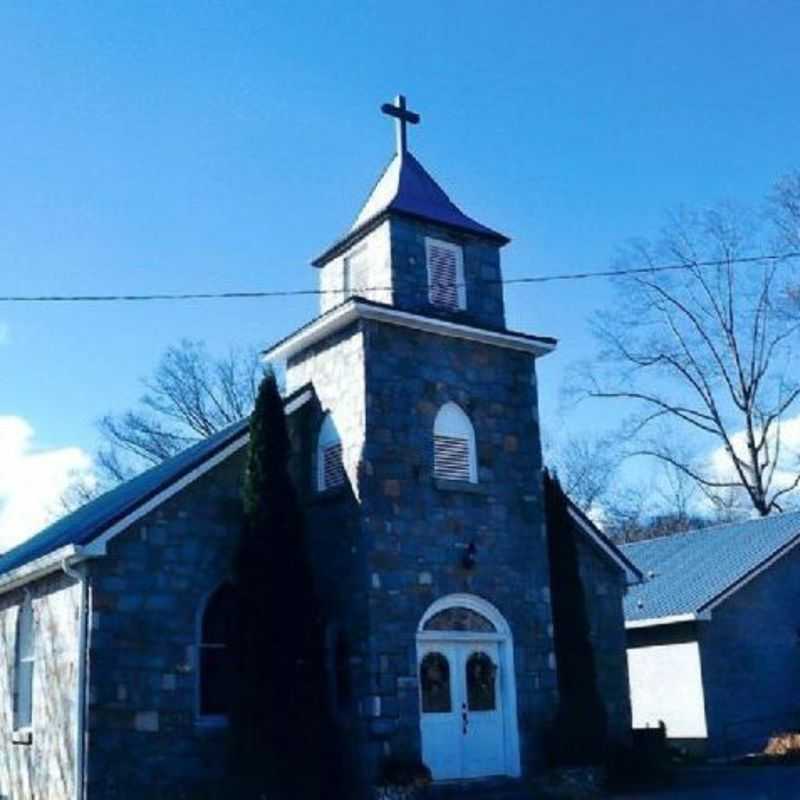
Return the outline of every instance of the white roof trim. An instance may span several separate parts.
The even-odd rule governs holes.
[[[626,629],[662,625],[694,620],[710,620],[714,610],[731,596],[743,588],[800,544],[800,534],[795,539],[786,544],[749,573],[732,584],[709,603],[701,606],[699,612],[650,618],[643,620],[636,620],[626,621]]]
[[[625,629],[634,629],[697,621],[706,621],[711,619],[710,611],[703,613],[688,613],[635,620],[625,621]]]
[[[638,583],[641,579],[641,575],[631,568],[631,565],[625,561],[617,550],[609,545],[603,538],[598,535],[593,525],[587,523],[585,519],[570,506],[568,506],[568,513],[571,518],[592,540],[602,551],[618,565],[633,582]]]
[[[779,550],[763,562],[751,572],[731,585],[707,605],[703,606],[703,611],[711,612],[736,592],[743,588],[753,580],[783,557],[793,550],[800,542],[800,534],[795,539],[786,544]]]
[[[536,356],[542,356],[554,350],[556,345],[514,334],[483,329],[398,310],[350,301],[343,304],[263,353],[265,361],[282,361],[315,344],[357,319],[370,319],[422,331],[530,353]]]
[[[15,569],[0,575],[0,594],[8,592],[25,584],[59,570],[66,560],[76,561],[85,558],[80,547],[75,545],[66,545],[42,556],[26,563]]]
[[[83,548],[83,552],[88,556],[93,557],[106,555],[108,542],[120,533],[127,529],[138,520],[152,511],[246,445],[249,440],[249,430],[245,430],[240,436],[214,455],[203,462],[179,479],[170,484],[152,498],[115,523]]]
[[[284,409],[285,415],[289,416],[311,399],[313,395],[312,389],[307,389],[289,402],[285,404]]]

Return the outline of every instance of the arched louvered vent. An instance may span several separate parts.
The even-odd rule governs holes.
[[[317,491],[323,491],[341,486],[345,481],[346,476],[343,463],[343,451],[341,441],[332,416],[327,414],[320,429],[317,450]]]
[[[439,410],[434,425],[434,477],[440,480],[444,480],[477,483],[477,469],[475,451],[475,439],[473,427],[467,415],[454,403],[447,403]]]

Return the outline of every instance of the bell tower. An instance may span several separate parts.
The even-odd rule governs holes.
[[[396,120],[396,151],[348,231],[312,263],[320,270],[321,308],[322,313],[355,296],[411,312],[498,329],[505,327],[500,261],[500,249],[510,241],[507,237],[471,218],[461,211],[409,150],[407,144],[407,125],[420,123],[420,116],[407,108],[405,96],[398,95],[393,104],[383,104],[382,111]]]
[[[343,666],[350,690],[339,706],[365,780],[372,780],[386,756],[425,760],[437,780],[521,775],[542,759],[539,744],[557,701],[542,481],[536,362],[555,348],[555,340],[506,329],[499,252],[509,239],[463,213],[407,148],[407,126],[420,121],[400,96],[382,110],[396,120],[396,151],[347,233],[315,260],[322,290],[322,314],[268,350],[266,359],[286,362],[286,389],[314,397],[296,423],[297,477],[305,492],[307,524],[318,582],[332,629],[350,657]]]

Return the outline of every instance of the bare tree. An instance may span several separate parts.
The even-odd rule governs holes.
[[[796,170],[778,181],[770,198],[768,214],[778,233],[778,246],[784,247],[787,251],[796,252],[800,251],[800,170]],[[790,312],[796,315],[800,314],[800,278],[795,278],[788,287],[788,295],[790,303]]]
[[[547,460],[557,474],[560,484],[570,500],[588,514],[595,512],[607,499],[612,489],[619,460],[618,449],[610,438],[587,435],[572,435],[559,444],[547,447]]]
[[[787,456],[781,425],[798,406],[800,383],[795,356],[800,321],[776,312],[798,262],[792,259],[765,259],[744,263],[739,259],[765,255],[767,232],[761,227],[759,214],[744,214],[726,205],[701,213],[682,212],[672,216],[657,242],[637,241],[628,246],[619,261],[621,269],[676,264],[675,270],[622,275],[618,279],[618,303],[612,312],[597,315],[594,328],[602,347],[598,361],[583,372],[582,390],[585,396],[629,403],[634,410],[626,429],[629,455],[649,456],[687,476],[713,502],[730,494],[762,516],[781,509],[800,484],[800,473],[787,471],[795,461]],[[694,458],[675,450],[669,443],[678,440],[693,445]]]
[[[263,370],[258,354],[253,351],[230,350],[224,357],[212,357],[201,342],[184,340],[168,348],[151,376],[142,381],[146,391],[136,407],[121,414],[104,416],[97,425],[106,444],[99,449],[96,459],[102,486],[120,482],[144,468],[158,464],[196,442],[245,417],[251,411]]]
[[[770,198],[769,217],[775,225],[783,244],[789,249],[800,248],[800,170],[796,170],[780,179],[776,184]]]

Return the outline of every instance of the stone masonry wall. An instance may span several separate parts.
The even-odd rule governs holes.
[[[713,610],[711,620],[697,624],[708,733],[708,753],[714,755],[738,754],[763,748],[770,734],[787,729],[797,730],[800,723],[800,658],[798,612],[800,608],[800,551],[797,547]]]
[[[77,719],[77,679],[80,584],[59,571],[52,575],[0,596],[0,799],[5,800],[72,800],[74,795]],[[17,617],[27,591],[31,594],[34,616],[34,634],[33,725],[29,744],[14,734],[13,699]]]
[[[399,309],[440,317],[459,322],[500,329],[505,328],[503,289],[501,282],[500,253],[497,245],[488,241],[454,232],[441,226],[395,217],[391,219],[391,244],[393,305]],[[466,310],[449,312],[438,309],[430,303],[425,241],[426,236],[461,245],[463,253],[464,281],[466,285]]]
[[[339,332],[322,343],[289,360],[286,371],[286,392],[291,393],[308,383],[313,387],[319,407],[322,412],[331,414],[343,447],[343,460],[349,483],[354,492],[358,494],[358,471],[364,439],[364,356],[363,339],[359,325],[356,323]],[[301,488],[311,489],[314,471],[307,478],[299,475]],[[311,461],[315,462],[316,441],[309,440],[306,444],[311,450]],[[310,463],[312,470],[317,464]]]
[[[626,638],[622,603],[626,584],[626,576],[623,570],[610,562],[608,558],[579,531],[578,536],[579,565],[584,588],[599,690],[606,709],[610,742],[625,743],[629,740],[631,726],[631,713],[626,653]]]
[[[121,800],[128,798],[169,796],[179,799],[185,789],[223,775],[226,755],[224,728],[202,725],[197,718],[197,643],[199,619],[208,595],[229,576],[240,525],[240,493],[245,451],[240,451],[193,483],[109,543],[108,556],[89,562],[92,599],[90,634],[88,800]]]
[[[363,335],[360,325],[356,324],[290,360],[287,366],[287,388],[292,391],[310,382],[314,390],[314,400],[293,416],[290,428],[294,450],[293,473],[304,507],[308,539],[317,587],[321,597],[328,642],[328,668],[331,680],[331,700],[341,732],[342,753],[358,783],[365,786],[371,778],[362,755],[369,732],[362,705],[369,692],[367,665],[369,640],[366,553],[362,532],[361,495],[362,455],[365,431],[365,379]],[[345,485],[323,492],[318,491],[316,453],[319,430],[326,414],[331,414],[342,443],[346,477]],[[348,696],[342,697],[337,684],[344,676],[350,688]],[[337,663],[337,649],[340,659],[347,663]]]
[[[359,290],[352,293],[374,301],[393,305],[399,309],[502,330],[505,322],[499,248],[495,243],[429,223],[408,220],[395,216],[385,222],[351,247],[348,251],[329,262],[320,270],[319,284],[324,293],[320,296],[320,312],[324,313],[347,299],[343,293],[345,260],[354,253],[363,251],[368,265],[364,278],[357,280]],[[462,248],[466,302],[466,310],[451,312],[435,307],[430,302],[425,242],[426,236],[458,245]]]
[[[355,244],[346,252],[327,263],[319,272],[319,287],[324,292],[320,296],[320,313],[324,313],[348,299],[343,292],[345,260],[357,252],[364,255],[368,267],[362,276],[350,276],[355,281],[353,294],[378,302],[388,304],[392,303],[392,281],[389,222],[386,221]]]
[[[415,632],[424,611],[436,598],[455,592],[471,592],[493,603],[507,619],[514,636],[518,712],[523,769],[531,770],[541,763],[543,733],[554,712],[557,699],[541,477],[541,461],[534,359],[527,354],[369,321],[364,327],[367,401],[361,492],[364,535],[369,572],[369,669],[371,692],[365,705],[373,741],[370,757],[375,765],[383,753],[419,755],[421,751]],[[433,422],[438,409],[447,401],[457,402],[470,417],[475,429],[479,471],[478,485],[440,484],[433,479]],[[477,548],[477,566],[469,572],[461,566],[464,550],[473,541]]]

